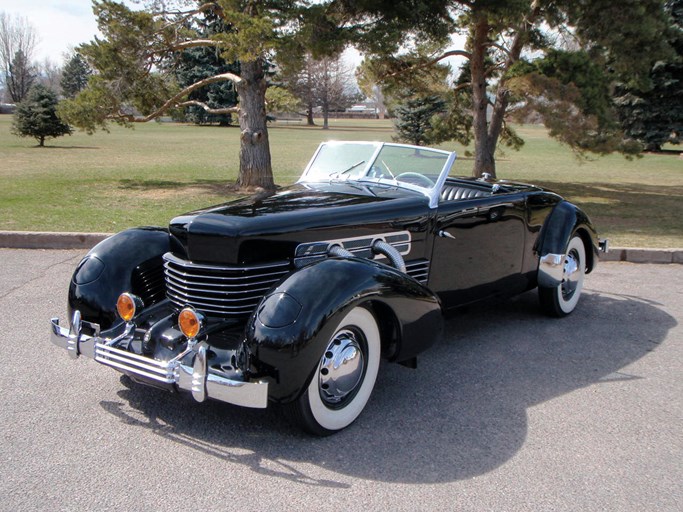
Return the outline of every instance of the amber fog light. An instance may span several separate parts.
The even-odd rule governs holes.
[[[198,335],[203,325],[203,321],[204,319],[202,315],[191,308],[185,308],[179,313],[178,324],[180,330],[187,338],[192,339]]]
[[[132,294],[125,292],[120,295],[116,305],[119,316],[126,322],[130,322],[137,312],[142,308],[143,304],[142,300],[138,297]]]

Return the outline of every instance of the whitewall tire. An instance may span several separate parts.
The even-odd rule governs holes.
[[[377,376],[380,362],[381,344],[379,329],[374,316],[369,310],[362,307],[356,307],[345,316],[335,329],[306,389],[299,399],[290,405],[291,416],[304,430],[315,435],[325,436],[346,428],[361,414],[371,395]]]

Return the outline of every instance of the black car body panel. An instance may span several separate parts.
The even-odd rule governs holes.
[[[267,196],[262,195],[181,216],[171,221],[170,232],[184,248],[188,258],[196,262],[235,264],[255,264],[291,257],[296,246],[305,242],[370,235],[386,231],[396,231],[395,226],[411,226],[421,221],[427,209],[427,199],[399,190],[389,190],[378,187],[354,187],[340,183],[333,183],[326,187],[297,184]]]

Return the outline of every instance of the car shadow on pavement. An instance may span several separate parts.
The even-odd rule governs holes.
[[[312,464],[328,472],[386,482],[437,483],[469,478],[489,472],[511,459],[523,447],[528,431],[527,408],[590,385],[640,378],[620,370],[657,348],[677,322],[657,304],[630,297],[586,291],[576,312],[562,320],[541,317],[533,291],[502,303],[462,311],[447,320],[441,341],[420,357],[417,371],[392,364],[383,364],[373,396],[361,417],[349,428],[328,438],[314,438],[301,433],[281,416],[277,408],[251,410],[213,402],[198,404],[189,398],[176,396],[121,379],[126,385],[119,393],[120,401],[103,401],[100,406],[127,424],[146,429],[173,442],[194,448],[202,455],[245,466],[259,473],[315,486],[346,487],[342,481],[315,478],[300,469]]]

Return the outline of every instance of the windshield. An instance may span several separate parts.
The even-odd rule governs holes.
[[[335,142],[322,143],[307,168],[300,181],[311,181],[346,180],[368,181],[431,191],[435,187],[451,156],[449,152],[408,145],[371,142]]]
[[[371,160],[379,145],[375,143],[352,142],[348,143],[328,142],[320,145],[319,149],[310,163],[305,175],[308,181],[313,181],[333,179],[357,179],[364,174],[367,164]]]

